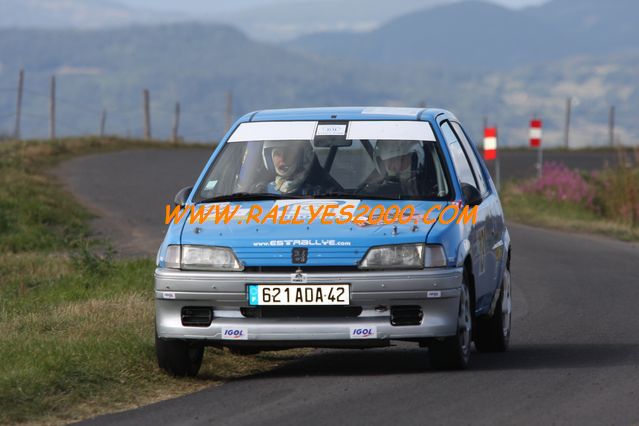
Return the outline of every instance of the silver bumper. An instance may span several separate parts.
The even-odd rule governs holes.
[[[356,346],[366,346],[374,340],[379,343],[391,340],[416,340],[454,335],[456,331],[462,268],[446,268],[416,271],[307,273],[307,284],[351,284],[351,305],[362,307],[362,312],[358,316],[347,318],[246,318],[240,309],[249,307],[246,291],[247,284],[291,284],[291,273],[238,273],[192,272],[158,268],[155,273],[156,323],[157,335],[162,338],[201,339],[210,344],[227,345],[251,344],[269,346],[319,346],[318,342],[349,342]],[[390,325],[390,307],[402,305],[421,306],[423,317],[419,325],[399,326]],[[181,313],[182,307],[211,306],[214,311],[214,317],[209,327],[182,326]],[[369,328],[375,330],[375,336],[363,339],[352,339],[353,328]],[[241,329],[244,333],[240,339],[223,336],[224,331],[229,329]]]

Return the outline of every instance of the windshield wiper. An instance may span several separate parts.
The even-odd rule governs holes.
[[[197,201],[196,204],[221,202],[230,201],[249,201],[272,200],[289,199],[308,198],[305,197],[287,194],[261,193],[239,192],[235,193],[217,196],[204,199]]]

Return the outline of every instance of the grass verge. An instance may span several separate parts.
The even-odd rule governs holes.
[[[604,217],[575,203],[549,200],[544,195],[526,193],[522,191],[519,183],[508,183],[500,194],[506,218],[510,221],[541,227],[566,231],[601,235],[626,241],[639,241],[639,228],[626,222]]]
[[[89,213],[44,173],[45,169],[56,162],[74,155],[134,147],[168,147],[167,144],[133,142],[120,139],[81,138],[51,142],[3,143],[0,149],[0,312],[0,424],[28,423],[64,423],[111,411],[129,408],[190,392],[221,381],[269,369],[301,352],[267,353],[252,357],[242,357],[208,348],[200,375],[197,379],[174,379],[157,369],[154,352],[152,276],[154,265],[151,259],[114,259],[107,243],[90,240]]]
[[[569,168],[563,163],[549,161],[544,163],[541,176],[523,181],[508,184],[502,194],[502,200],[507,218],[532,225],[557,229],[603,235],[627,241],[639,241],[639,149],[617,149],[617,164],[595,171],[587,172]]]

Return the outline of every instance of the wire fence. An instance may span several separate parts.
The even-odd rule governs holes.
[[[128,104],[117,107],[104,101],[107,106],[97,105],[91,98],[91,94],[87,94],[86,99],[71,99],[65,96],[55,84],[55,77],[52,76],[49,91],[24,87],[24,74],[21,70],[18,86],[14,87],[0,87],[0,139],[7,138],[25,139],[40,138],[54,138],[67,136],[110,135],[133,138],[166,139],[178,142],[183,140],[209,142],[218,141],[234,116],[231,91],[226,94],[226,109],[224,98],[205,109],[199,104],[192,108],[177,99],[173,102],[152,101],[153,92],[146,101],[143,95],[145,89],[135,93],[131,93]],[[165,93],[158,97],[165,100]]]

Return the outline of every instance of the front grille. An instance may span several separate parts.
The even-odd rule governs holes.
[[[207,327],[211,324],[213,316],[213,312],[212,308],[208,307],[184,307],[181,311],[181,321],[183,326],[198,327]]]
[[[312,273],[310,272],[321,273],[346,272],[357,272],[361,270],[356,266],[309,266],[300,265],[296,266],[246,266],[242,272],[251,272],[286,273],[294,273],[301,269],[303,273]]]
[[[423,313],[420,306],[391,306],[391,323],[393,326],[397,326],[420,325],[423,317]]]
[[[242,315],[248,318],[298,318],[302,319],[315,318],[354,318],[360,315],[362,311],[362,307],[356,306],[264,306],[262,307],[249,307],[241,308]]]

